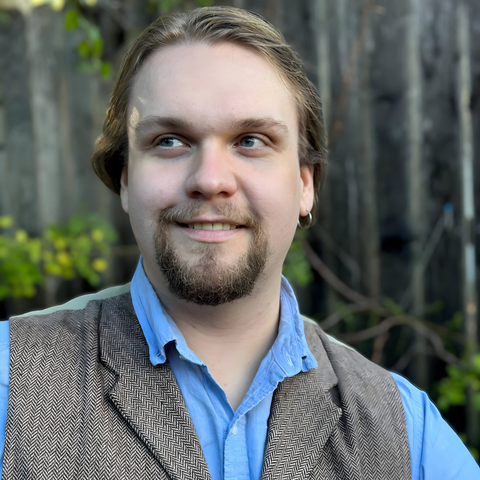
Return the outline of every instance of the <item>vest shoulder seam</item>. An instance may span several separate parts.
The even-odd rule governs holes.
[[[342,342],[325,332],[323,332],[331,343],[335,344],[339,346],[344,347],[350,350],[358,353],[357,350],[349,345]],[[304,322],[310,324],[314,325],[318,328],[322,328],[318,325],[319,324],[312,319],[311,319],[303,315],[301,315]]]
[[[21,318],[33,316],[41,316],[50,314],[61,311],[75,311],[84,309],[90,301],[102,300],[121,295],[130,291],[130,282],[124,285],[110,287],[92,294],[87,294],[73,299],[63,304],[47,308],[43,310],[28,312],[24,314],[14,316],[13,318]]]

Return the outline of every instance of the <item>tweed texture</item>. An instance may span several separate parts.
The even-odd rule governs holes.
[[[130,295],[124,294],[113,298],[90,302],[86,308],[11,319],[11,361],[9,401],[2,480],[80,479],[107,480],[134,479],[209,480],[210,476],[195,430],[169,364],[154,366],[150,363],[147,345],[132,306]],[[407,480],[411,479],[407,432],[400,395],[391,376],[355,352],[329,341],[318,327],[305,324],[307,342],[320,367],[284,380],[275,391],[270,416],[262,479]]]

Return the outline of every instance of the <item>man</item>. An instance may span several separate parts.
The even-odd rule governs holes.
[[[10,359],[10,373],[3,378],[4,392],[9,391],[2,478],[109,479],[153,478],[168,479],[375,479],[480,478],[479,468],[424,394],[404,380],[377,367],[356,352],[326,336],[316,325],[302,321],[293,292],[280,272],[298,222],[308,227],[324,172],[325,142],[318,99],[296,56],[276,30],[257,15],[233,8],[208,8],[158,20],[144,32],[128,52],[118,77],[103,130],[92,157],[98,176],[121,197],[142,255],[131,285],[107,290],[53,309],[10,319],[5,337],[4,364]]]

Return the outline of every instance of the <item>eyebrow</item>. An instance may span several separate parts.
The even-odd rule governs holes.
[[[152,130],[159,127],[170,129],[174,129],[187,130],[193,128],[193,124],[184,120],[180,118],[174,117],[166,117],[150,115],[138,122],[135,128],[135,135],[137,139],[142,137],[149,133]]]
[[[139,122],[138,123],[135,128],[135,136],[138,139],[146,135],[152,130],[158,127],[175,130],[195,130],[194,124],[178,117],[168,117],[149,115]],[[272,128],[280,129],[286,135],[288,135],[288,128],[285,123],[269,117],[264,118],[260,117],[254,117],[232,121],[229,127],[235,130],[245,130],[263,128],[267,129]]]
[[[268,129],[269,128],[276,128],[282,130],[284,134],[288,134],[288,129],[287,125],[283,122],[268,117],[266,118],[249,118],[232,122],[231,127],[240,130],[244,130],[262,128]]]

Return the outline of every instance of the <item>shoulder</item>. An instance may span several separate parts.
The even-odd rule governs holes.
[[[342,380],[348,380],[360,386],[364,386],[370,382],[374,383],[370,386],[375,388],[375,382],[381,380],[383,384],[390,385],[389,391],[392,387],[397,390],[395,383],[390,374],[383,368],[374,363],[350,346],[325,333],[313,320],[303,317],[304,323],[305,334],[309,347],[316,358],[322,355],[324,349],[336,373],[342,373]]]
[[[459,437],[442,417],[440,413],[427,394],[416,387],[400,375],[391,373],[400,392],[405,413],[410,445],[412,472],[412,478],[421,480],[440,478],[447,480],[452,480],[460,478],[480,479],[480,469]]]
[[[351,347],[326,334],[319,326],[304,320],[305,334],[310,350],[317,360],[319,369],[332,371],[340,396],[344,398],[346,403],[377,417],[380,423],[388,422],[406,442],[406,427],[402,402],[398,387],[389,372],[368,359]]]
[[[95,331],[91,327],[98,325],[99,317],[102,311],[109,305],[108,311],[114,309],[117,303],[131,305],[130,284],[121,286],[111,287],[96,293],[82,296],[74,299],[62,305],[51,307],[44,310],[31,312],[9,318],[9,323],[11,350],[13,355],[15,350],[24,350],[29,351],[40,343],[53,345],[60,340],[63,345],[74,341],[80,336],[85,336],[88,330]]]
[[[81,296],[73,299],[64,304],[47,308],[43,310],[34,311],[12,317],[12,319],[35,317],[42,317],[60,312],[70,311],[68,312],[84,310],[91,301],[100,301],[119,296],[130,292],[130,283],[120,286],[113,286],[95,293]]]

